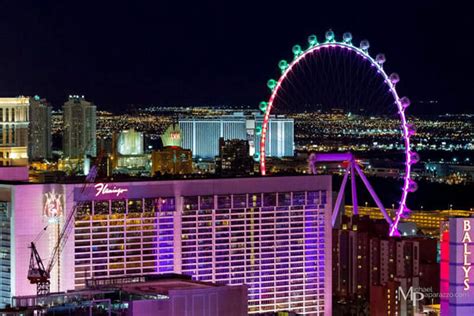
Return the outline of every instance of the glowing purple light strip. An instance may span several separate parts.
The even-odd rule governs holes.
[[[332,215],[332,220],[331,218],[332,223],[332,227],[334,227],[338,216],[340,207],[344,193],[344,191],[348,178],[351,165],[349,164],[345,172],[340,188],[336,201]]]
[[[365,175],[360,168],[355,162],[353,162],[353,166],[359,175],[368,190],[377,206],[378,206],[386,220],[392,227],[393,223],[393,222],[382,203],[375,192],[375,191],[368,180]]]
[[[260,169],[262,175],[266,175],[265,156],[265,145],[267,128],[270,114],[275,98],[278,93],[282,83],[295,66],[303,59],[311,53],[322,48],[346,48],[369,61],[372,66],[377,68],[377,72],[383,77],[384,81],[388,86],[398,108],[405,146],[405,158],[406,162],[405,167],[404,183],[402,189],[402,194],[397,212],[393,221],[390,226],[389,236],[400,236],[397,228],[402,214],[406,207],[406,202],[411,173],[410,138],[406,117],[397,92],[394,85],[389,78],[381,66],[365,51],[350,44],[342,42],[333,42],[331,43],[321,43],[309,48],[301,54],[289,64],[287,68],[280,77],[272,91],[270,98],[267,105],[262,126],[262,130],[260,144]]]
[[[358,215],[359,214],[358,209],[358,203],[356,185],[356,179],[354,165],[356,163],[352,159],[350,164],[351,166],[350,172],[351,176],[351,191],[353,207],[353,213],[354,215]]]

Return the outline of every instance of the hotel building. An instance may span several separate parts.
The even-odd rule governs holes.
[[[63,291],[83,288],[86,280],[104,278],[173,272],[192,276],[196,280],[233,285],[246,284],[248,288],[248,310],[250,314],[291,310],[304,315],[331,315],[332,308],[331,269],[331,178],[327,176],[301,176],[297,177],[261,177],[251,178],[99,183],[83,189],[83,184],[0,184],[1,257],[2,261],[0,296],[6,305],[11,296],[35,294],[36,290],[26,279],[30,257],[29,243],[34,240],[39,253],[47,265],[65,218],[73,211],[74,205],[78,205],[74,223],[64,247],[51,273],[51,292]]]
[[[159,174],[163,175],[166,174],[171,174],[175,175],[180,174],[193,174],[192,155],[190,149],[183,149],[181,146],[181,131],[178,124],[172,124],[167,128],[165,132],[161,137],[163,145],[163,148],[152,152],[152,176]]]
[[[95,157],[96,155],[96,106],[90,102],[86,101],[84,96],[74,95],[70,95],[68,101],[65,102],[63,106],[63,146],[64,156],[70,158],[82,158],[87,155]]]
[[[135,130],[132,128],[120,132],[116,140],[114,136],[111,142],[117,142],[112,145],[113,149],[113,155],[110,163],[113,168],[113,173],[135,175],[145,174],[149,175],[151,167],[150,155],[144,152],[144,137],[143,133]]]
[[[217,117],[205,117],[179,118],[179,125],[182,132],[182,144],[183,148],[192,150],[193,157],[212,158],[219,155],[219,139],[229,140],[233,139],[248,140],[250,148],[249,152],[252,156],[259,151],[260,143],[260,137],[256,132],[256,127],[262,125],[263,120],[263,116],[258,114],[246,115],[241,112],[237,112],[232,115],[228,115]],[[270,157],[285,157],[294,155],[294,120],[281,116],[271,116],[268,128],[268,141],[266,144],[266,155]]]
[[[16,97],[14,98],[0,98],[0,166],[23,166],[28,164],[28,127],[29,121],[28,117],[29,105],[29,97]]]
[[[51,118],[52,106],[46,99],[35,96],[30,98],[29,115],[30,122],[29,123],[29,136],[28,157],[30,161],[42,160],[51,158],[52,154],[52,133],[51,129],[52,123],[52,116]]]

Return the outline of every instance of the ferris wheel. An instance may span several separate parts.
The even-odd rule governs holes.
[[[278,79],[271,79],[266,83],[271,92],[268,101],[261,102],[259,106],[263,116],[262,123],[257,129],[260,140],[259,151],[254,158],[259,161],[261,175],[268,174],[266,154],[270,145],[269,134],[271,119],[275,113],[317,111],[309,125],[315,127],[305,133],[321,136],[321,143],[328,142],[323,151],[310,156],[310,172],[316,173],[316,164],[320,162],[344,162],[344,174],[333,212],[332,221],[334,226],[342,201],[347,181],[350,176],[353,210],[354,214],[358,214],[358,204],[356,184],[357,175],[388,223],[390,236],[400,236],[398,226],[401,219],[409,217],[411,212],[407,205],[407,198],[410,192],[416,191],[417,185],[411,174],[412,166],[420,160],[418,154],[411,149],[410,139],[415,133],[415,127],[407,121],[406,111],[411,101],[406,97],[399,97],[396,87],[400,79],[397,73],[387,74],[384,69],[385,54],[369,55],[370,43],[366,40],[362,40],[359,46],[354,45],[351,33],[344,33],[341,41],[336,40],[334,31],[330,30],[325,33],[324,41],[319,42],[315,35],[309,36],[306,50],[299,45],[292,46],[293,57],[292,61],[281,60],[278,64],[280,72]],[[365,175],[358,158],[370,150],[364,142],[368,140],[381,148],[376,153],[381,157],[391,155],[391,161],[397,160],[401,171],[397,177],[398,188],[389,194],[385,202],[397,205],[390,214]],[[340,146],[347,138],[353,143],[348,146]],[[337,139],[334,146],[326,140],[332,137]]]

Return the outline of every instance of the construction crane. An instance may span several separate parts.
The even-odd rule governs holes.
[[[67,217],[58,238],[47,266],[44,265],[40,255],[39,254],[36,247],[35,242],[39,237],[32,241],[29,247],[31,250],[29,268],[27,277],[31,284],[36,284],[37,288],[37,295],[40,296],[48,295],[50,292],[50,274],[54,266],[59,259],[59,255],[62,251],[66,243],[73,225],[70,225],[73,223],[77,210],[81,208],[86,203],[83,201],[79,201],[74,207]],[[95,181],[98,171],[98,167],[102,160],[104,154],[102,150],[98,156],[95,163],[91,168],[88,175],[86,177],[85,182],[81,189],[81,194],[85,193]],[[47,225],[43,230],[43,232],[47,229]]]

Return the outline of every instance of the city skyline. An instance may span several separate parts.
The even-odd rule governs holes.
[[[279,3],[262,1],[249,4],[217,2],[172,3],[137,1],[130,3],[80,1],[76,2],[0,2],[0,37],[5,48],[0,51],[0,283],[0,313],[11,315],[36,314],[214,316],[289,316],[474,315],[474,202],[474,91],[471,31],[474,27],[469,8],[437,1],[359,2],[352,1]]]
[[[350,30],[358,41],[367,38],[372,44],[371,52],[385,52],[391,69],[397,70],[401,77],[400,90],[415,101],[423,101],[422,105],[413,109],[414,113],[443,112],[449,107],[451,112],[460,113],[468,111],[474,101],[470,63],[463,63],[459,68],[456,63],[468,59],[473,44],[468,40],[472,23],[467,10],[455,10],[443,6],[441,1],[417,3],[400,3],[385,12],[378,10],[376,3],[356,4],[347,3],[335,8],[328,4],[302,4],[306,9],[288,7],[288,14],[282,15],[280,6],[261,3],[250,6],[240,5],[225,7],[210,3],[201,3],[193,10],[185,10],[173,4],[136,3],[125,7],[85,3],[79,7],[68,4],[59,5],[46,1],[39,5],[23,3],[4,4],[3,11],[10,13],[1,22],[4,39],[12,43],[12,49],[1,52],[0,59],[13,61],[3,67],[4,79],[0,83],[0,95],[40,95],[48,98],[54,104],[60,104],[65,94],[86,94],[105,110],[124,109],[132,104],[207,104],[212,106],[229,103],[255,105],[265,96],[265,82],[275,74],[275,68],[279,60],[291,56],[291,46],[297,43],[304,44],[306,36],[313,33],[323,37],[325,30],[332,28],[338,37]],[[20,45],[20,39],[31,43],[35,50],[27,50]],[[17,18],[27,14],[39,17],[34,19]],[[449,44],[449,51],[438,48]],[[37,70],[27,76],[28,68]],[[335,12],[328,15],[321,12]]]

